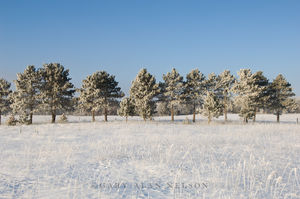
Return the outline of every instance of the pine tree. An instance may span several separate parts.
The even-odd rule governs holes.
[[[79,99],[80,107],[86,111],[92,111],[92,121],[95,122],[95,113],[99,110],[103,110],[104,114],[104,121],[107,121],[108,110],[110,106],[110,104],[114,102],[117,98],[120,98],[124,96],[124,94],[118,86],[118,82],[115,80],[115,76],[109,74],[105,71],[98,71],[91,75],[86,78],[83,82],[82,87],[80,91],[80,97]]]
[[[128,97],[125,97],[120,103],[120,108],[118,110],[118,115],[123,116],[126,118],[126,123],[128,119],[128,116],[134,116],[135,112],[135,107],[132,99]]]
[[[284,110],[291,110],[297,107],[294,99],[290,98],[295,95],[292,90],[291,84],[285,79],[283,75],[279,74],[273,81],[270,86],[270,90],[271,94],[269,101],[269,103],[271,110],[273,110],[277,117],[277,122],[280,122],[280,116]]]
[[[235,79],[233,75],[231,75],[229,70],[225,70],[219,75],[218,75],[216,83],[216,88],[218,91],[219,97],[223,105],[224,111],[223,109],[225,120],[226,122],[227,120],[227,115],[228,109],[231,99],[231,90],[233,85],[235,81]]]
[[[135,105],[136,113],[137,113],[146,121],[147,118],[151,119],[152,116],[155,110],[155,100],[154,102],[155,97],[159,94],[159,87],[156,83],[155,77],[149,73],[148,73],[146,69],[141,69],[136,78],[132,83],[130,90],[130,95],[133,100]]]
[[[269,83],[268,79],[264,76],[262,71],[259,71],[251,75],[252,81],[252,85],[251,94],[252,92],[251,99],[252,103],[255,108],[253,119],[253,122],[255,122],[256,118],[257,109],[264,108],[266,108],[266,105],[269,99],[270,95],[269,91],[270,91],[269,87]]]
[[[201,106],[203,103],[203,97],[205,89],[205,77],[198,69],[194,69],[189,73],[187,74],[186,79],[184,93],[185,99],[188,103],[192,103],[193,105],[193,122],[195,122],[196,109],[199,104]]]
[[[253,119],[253,122],[255,122],[257,110],[260,108],[265,108],[266,105],[269,98],[269,86],[268,79],[264,76],[262,71],[259,71],[253,74],[251,72],[249,69],[242,69],[239,73],[239,77],[240,77],[239,81],[235,86],[235,92],[239,95],[236,97],[236,101],[240,106],[241,107],[240,116],[244,117],[244,122],[248,122],[249,119]]]
[[[166,86],[164,82],[159,82],[159,94],[155,97],[157,98],[156,105],[156,110],[159,115],[164,115],[164,116],[169,114],[169,109],[167,101],[167,97],[165,95],[166,90]]]
[[[61,64],[57,63],[51,63],[49,64],[45,64],[43,68],[40,71],[42,79],[41,89],[40,92],[41,92],[40,97],[43,109],[50,112],[52,116],[52,123],[55,123],[56,116],[58,111],[66,110],[67,111],[72,109],[72,98],[75,92],[74,85],[70,82],[71,78],[69,78],[69,69],[65,70]]]
[[[9,96],[12,91],[10,89],[11,84],[7,81],[6,80],[1,78],[0,81],[0,126],[1,124],[1,118],[2,114],[9,110],[9,105],[10,103]]]
[[[207,91],[207,93],[204,99],[203,109],[202,110],[202,114],[208,118],[208,123],[210,123],[213,117],[214,117],[218,118],[221,114],[222,116],[223,106],[216,94],[211,91]]]
[[[236,81],[233,87],[233,92],[237,94],[235,98],[235,103],[239,105],[240,109],[240,113],[239,115],[244,118],[244,122],[248,123],[248,120],[253,118],[255,114],[256,108],[255,104],[252,99],[256,94],[257,93],[253,93],[253,81],[252,74],[250,69],[241,69],[238,73],[239,77],[238,81]]]
[[[26,112],[18,112],[20,113],[18,122],[22,124],[26,124],[27,125],[31,124],[30,121],[30,114]]]
[[[20,118],[20,122],[23,122],[28,124],[32,124],[33,113],[36,111],[40,103],[39,96],[39,89],[41,85],[41,78],[40,74],[33,65],[27,67],[24,71],[24,73],[21,73],[17,74],[17,80],[14,81],[16,86],[16,91],[11,95],[12,101],[13,102],[11,106],[13,110],[14,113],[19,113],[22,117],[22,121]]]
[[[165,75],[163,75],[163,79],[165,84],[165,90],[166,90],[164,94],[168,103],[168,105],[171,111],[171,120],[174,121],[174,108],[180,104],[182,102],[183,98],[184,87],[183,82],[183,77],[173,68],[171,72],[169,72]]]

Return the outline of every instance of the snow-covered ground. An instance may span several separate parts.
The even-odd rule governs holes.
[[[91,117],[68,116],[70,123],[62,124],[49,124],[50,116],[34,116],[34,125],[28,126],[0,126],[0,198],[153,198],[300,198],[300,124],[296,125],[296,118],[300,119],[300,115],[294,114],[281,116],[281,124],[277,124],[275,115],[258,115],[257,123],[244,125],[237,115],[229,115],[230,122],[224,124],[221,117],[209,126],[205,118],[200,117],[195,124],[184,124],[185,117],[191,120],[192,116],[177,116],[174,124],[169,121],[170,117],[158,117],[151,121],[143,122],[137,117],[131,118],[127,124],[122,118],[111,116],[108,123],[102,122],[103,117],[97,117],[97,122],[90,123]]]

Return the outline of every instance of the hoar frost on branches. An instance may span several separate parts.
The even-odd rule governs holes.
[[[163,75],[164,84],[165,86],[165,90],[164,94],[166,98],[167,99],[165,99],[168,104],[168,106],[171,111],[171,120],[174,121],[174,108],[180,104],[182,102],[183,98],[184,87],[183,86],[183,77],[173,68],[171,72],[169,72],[165,75]]]
[[[262,109],[272,111],[276,114],[278,123],[281,115],[284,111],[290,112],[297,108],[296,104],[291,86],[282,75],[278,75],[272,83],[264,76],[262,70],[252,74],[251,69],[241,69],[238,73],[237,81],[228,69],[217,76],[213,73],[209,74],[207,78],[197,69],[193,70],[186,75],[186,82],[173,67],[172,71],[163,76],[164,82],[156,83],[155,77],[148,73],[146,69],[142,69],[138,74],[132,84],[129,97],[123,99],[118,110],[119,115],[127,117],[138,113],[144,120],[151,119],[156,107],[157,112],[163,115],[171,114],[171,120],[174,121],[174,115],[176,110],[186,114],[193,112],[193,122],[195,122],[196,116],[196,110],[200,110],[209,120],[222,114],[225,114],[225,122],[227,119],[227,113],[232,103],[231,97],[234,96],[234,101],[237,108],[239,108],[239,115],[244,118],[245,123],[250,119],[255,120],[257,112]],[[73,97],[75,90],[73,85],[70,81],[69,74],[69,70],[65,70],[61,64],[57,63],[45,64],[43,68],[37,69],[33,66],[28,66],[23,73],[19,73],[15,81],[16,89],[13,93],[10,89],[10,83],[3,79],[0,79],[0,125],[1,123],[1,115],[6,113],[12,109],[12,115],[17,114],[20,123],[32,124],[33,114],[37,111],[43,111],[51,113],[52,117],[52,123],[54,123],[56,114],[73,110],[75,106],[80,108],[92,114],[93,121],[95,121],[95,113],[101,110],[104,114],[104,120],[107,121],[108,111],[116,111],[119,102],[118,98],[122,98],[124,94],[113,76],[104,71],[97,72],[87,77],[83,82],[79,97]]]
[[[72,100],[75,90],[73,84],[70,82],[71,78],[69,78],[69,69],[65,70],[61,64],[57,63],[51,63],[49,64],[44,64],[44,67],[40,70],[42,79],[40,94],[40,97],[43,109],[51,113],[52,117],[51,123],[55,123],[56,116],[58,111],[65,110],[71,110],[73,107]]]
[[[223,106],[216,94],[211,91],[207,91],[206,96],[205,95],[202,111],[201,109],[202,114],[208,118],[208,123],[210,123],[213,117],[214,117],[218,118],[221,114],[222,115],[223,110]]]
[[[159,91],[160,91],[158,95],[157,96],[156,107],[156,111],[158,114],[159,115],[165,115],[163,116],[169,115],[169,109],[168,104],[166,98],[166,96],[164,94],[166,91],[165,87],[165,83],[163,82],[159,82]]]
[[[25,69],[23,73],[18,73],[17,76],[17,80],[14,81],[16,86],[16,91],[12,93],[10,97],[12,101],[11,107],[12,107],[14,113],[20,115],[19,121],[22,123],[28,124],[32,124],[33,113],[38,110],[38,106],[40,105],[40,101],[39,96],[40,95],[39,91],[41,84],[41,77],[39,72],[34,66],[30,65]]]
[[[270,91],[269,88],[269,84],[268,79],[264,76],[262,71],[259,71],[251,75],[252,80],[251,93],[252,91],[251,100],[254,107],[255,105],[253,120],[254,123],[256,119],[256,114],[258,109],[262,109],[266,108],[267,103],[268,105]]]
[[[235,81],[235,79],[233,75],[231,75],[229,70],[226,70],[219,75],[218,75],[216,83],[216,89],[221,102],[223,104],[223,108],[224,118],[226,122],[227,120],[227,114],[228,110],[231,100],[231,90],[233,85]]]
[[[235,98],[235,103],[240,107],[240,111],[239,115],[244,118],[244,122],[248,122],[249,119],[253,118],[254,114],[255,114],[256,108],[251,100],[251,95],[253,95],[252,90],[252,77],[251,79],[252,74],[250,69],[241,69],[238,73],[239,78],[235,83],[234,87],[233,88],[233,92],[237,94]]]
[[[255,123],[256,114],[259,108],[265,108],[268,103],[269,99],[269,87],[268,78],[264,77],[262,72],[260,71],[253,74],[250,69],[241,69],[238,74],[240,79],[234,84],[233,91],[238,95],[234,98],[236,103],[240,108],[240,116],[244,118],[244,122],[249,122],[247,121],[252,118]]]
[[[149,73],[148,73],[146,69],[142,69],[138,74],[135,79],[132,83],[130,90],[130,96],[133,100],[135,106],[135,110],[137,114],[139,114],[146,122],[146,119],[151,119],[153,114],[154,114],[155,108],[155,103],[154,99],[159,93],[159,87],[156,83],[155,77]]]
[[[209,74],[207,80],[206,78],[205,83],[204,85],[206,89],[206,92],[204,96],[203,105],[200,109],[200,112],[205,116],[208,118],[208,123],[210,123],[213,117],[219,117],[223,112],[223,106],[220,100],[220,97],[216,85],[217,87],[217,83],[218,77],[214,74],[216,73],[212,73],[210,74]]]
[[[128,119],[128,116],[134,116],[135,112],[135,107],[132,99],[128,97],[125,97],[120,103],[120,108],[118,110],[118,115],[122,116],[126,118],[126,123]]]
[[[184,89],[184,96],[187,103],[192,103],[193,107],[193,121],[194,123],[196,118],[195,118],[197,106],[201,106],[203,103],[203,97],[205,90],[205,76],[197,69],[193,70],[187,74]]]
[[[1,124],[1,118],[2,114],[6,112],[7,110],[8,112],[10,102],[9,97],[8,97],[12,91],[10,89],[11,84],[7,81],[6,80],[1,78],[0,81],[0,126]]]
[[[82,87],[80,90],[79,104],[80,108],[86,111],[91,111],[92,115],[92,121],[95,122],[95,113],[100,110],[103,110],[104,114],[104,121],[107,121],[107,117],[108,113],[109,105],[117,99],[123,97],[124,93],[122,92],[120,87],[118,87],[118,83],[115,79],[115,76],[109,74],[105,71],[98,71],[93,74],[88,76],[83,82]]]
[[[280,120],[280,116],[284,110],[288,110],[292,111],[296,108],[296,104],[295,99],[290,98],[295,95],[292,90],[291,84],[288,82],[286,80],[283,76],[284,75],[279,74],[273,81],[270,86],[270,94],[271,92],[269,103],[270,108],[274,113],[277,117],[277,122],[281,121]]]

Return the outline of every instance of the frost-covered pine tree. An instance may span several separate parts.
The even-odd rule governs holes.
[[[233,91],[236,95],[237,94],[235,98],[235,102],[240,108],[240,113],[239,115],[244,118],[244,122],[248,123],[248,120],[253,118],[255,114],[256,108],[255,104],[252,99],[252,96],[257,94],[253,92],[253,84],[252,73],[250,69],[241,69],[238,73],[239,78],[235,83],[233,87]]]
[[[189,73],[187,74],[184,89],[184,95],[185,99],[188,103],[192,103],[193,107],[193,122],[195,122],[195,119],[197,106],[202,105],[203,101],[203,97],[205,90],[205,77],[198,69],[194,69]]]
[[[169,114],[170,111],[169,110],[168,104],[166,99],[167,99],[165,95],[164,94],[166,91],[166,87],[164,82],[159,82],[159,91],[160,91],[158,95],[155,97],[157,97],[156,106],[156,111],[161,117],[161,115],[165,116]]]
[[[155,97],[159,94],[159,87],[156,83],[155,77],[149,73],[148,73],[146,69],[141,69],[136,77],[136,78],[132,83],[130,90],[130,96],[133,100],[135,105],[136,113],[138,114],[146,121],[147,118],[151,119],[152,116],[155,110],[155,100],[154,102]]]
[[[82,83],[82,87],[80,91],[79,103],[81,108],[86,111],[91,111],[92,115],[92,121],[95,122],[95,113],[100,110],[103,110],[104,116],[104,121],[107,121],[108,110],[110,106],[110,104],[114,102],[117,98],[120,98],[124,96],[124,94],[118,86],[118,82],[115,80],[115,76],[109,74],[105,71],[98,71],[93,74],[88,76]]]
[[[183,77],[173,68],[171,72],[169,72],[165,75],[163,75],[163,78],[165,86],[165,90],[164,94],[169,107],[171,112],[171,120],[174,121],[174,109],[182,102],[184,94],[183,96],[184,89],[183,78]]]
[[[258,109],[265,108],[268,102],[270,96],[269,91],[270,91],[269,87],[269,83],[268,79],[264,76],[262,71],[259,71],[251,75],[252,80],[252,84],[251,91],[252,95],[250,96],[251,98],[252,103],[255,108],[253,119],[254,123],[256,119],[256,114]]]
[[[223,105],[223,111],[225,119],[226,122],[227,120],[227,115],[228,109],[231,99],[231,90],[235,80],[234,76],[232,75],[231,74],[229,70],[225,70],[219,75],[218,75],[216,83],[216,88],[218,91],[219,97]]]
[[[216,93],[216,89],[217,79],[218,78],[215,73],[210,73],[205,81],[204,86],[205,84],[206,91],[207,91],[211,92]]]
[[[56,116],[58,111],[66,110],[67,111],[72,109],[72,99],[75,92],[74,85],[70,82],[71,78],[69,76],[69,70],[64,68],[61,64],[57,63],[51,63],[49,64],[44,64],[43,68],[40,69],[40,72],[42,80],[40,91],[40,96],[42,108],[46,111],[51,113],[52,117],[51,123],[55,123]]]
[[[39,72],[34,66],[30,65],[25,69],[23,73],[18,73],[17,76],[17,80],[14,81],[16,87],[16,91],[11,95],[12,102],[11,106],[13,110],[14,113],[18,113],[22,116],[20,121],[25,123],[32,124],[33,113],[37,110],[40,103],[39,94],[39,89],[41,85],[41,77]]]
[[[206,96],[205,96],[202,110],[202,114],[208,118],[208,123],[210,123],[213,117],[214,117],[218,118],[221,114],[222,116],[223,106],[216,94],[211,91],[207,91]]]
[[[0,81],[0,126],[1,124],[1,118],[2,114],[6,112],[7,110],[8,112],[10,102],[9,97],[8,97],[12,91],[10,89],[11,84],[7,81],[6,80],[1,78]]]
[[[273,81],[270,86],[270,91],[271,95],[269,101],[270,109],[274,111],[274,113],[277,117],[277,122],[281,121],[280,120],[280,116],[284,110],[292,110],[296,108],[296,104],[295,100],[291,98],[295,95],[292,90],[291,84],[286,80],[282,74],[279,74]]]
[[[120,108],[118,110],[118,115],[122,116],[126,118],[126,123],[128,119],[128,116],[134,116],[135,112],[135,107],[133,101],[130,97],[125,97],[120,103]]]

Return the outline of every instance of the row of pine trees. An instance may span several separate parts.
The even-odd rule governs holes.
[[[31,124],[34,113],[41,112],[51,114],[52,118],[52,123],[55,123],[57,113],[74,111],[76,109],[92,114],[92,121],[95,121],[95,115],[101,111],[106,122],[109,109],[115,104],[119,104],[118,114],[125,117],[138,115],[145,120],[152,119],[158,105],[171,115],[171,120],[174,121],[174,116],[178,107],[188,105],[192,106],[193,114],[193,122],[195,122],[197,113],[200,113],[207,117],[209,122],[215,117],[224,116],[226,122],[227,114],[233,105],[239,109],[239,115],[247,122],[251,119],[255,122],[256,114],[259,110],[271,110],[277,117],[279,123],[279,118],[283,111],[291,111],[296,110],[297,106],[293,98],[294,94],[290,83],[280,74],[271,82],[265,77],[261,71],[252,73],[250,69],[241,69],[238,73],[237,79],[227,70],[218,75],[211,73],[207,77],[197,69],[193,70],[187,74],[185,79],[174,69],[163,76],[163,82],[157,82],[154,76],[149,73],[146,69],[141,69],[132,83],[130,90],[130,96],[125,97],[114,76],[109,74],[105,71],[99,71],[86,77],[82,82],[82,87],[77,90],[70,81],[69,70],[64,68],[60,63],[52,63],[48,64],[44,64],[42,68],[36,68],[32,65],[27,67],[23,73],[18,73],[15,82],[16,91],[11,90],[11,84],[4,79],[0,79],[0,125],[1,123],[1,115],[10,112],[14,115],[19,115],[18,123]],[[74,97],[76,92],[79,93],[78,97]],[[123,98],[120,103],[119,98]]]

